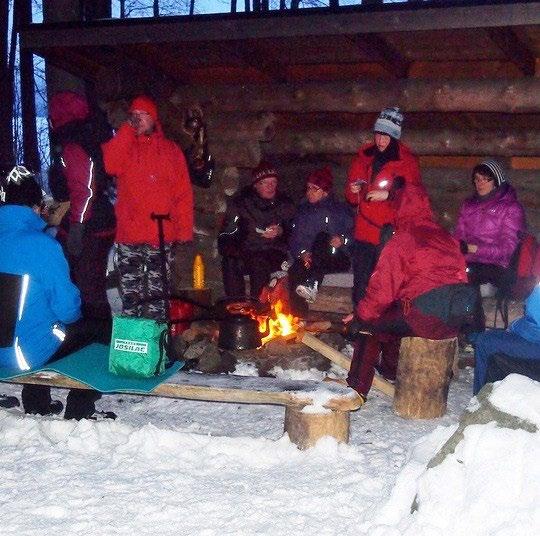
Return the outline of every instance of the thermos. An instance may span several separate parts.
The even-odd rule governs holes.
[[[197,290],[204,289],[205,287],[205,268],[203,259],[201,253],[196,253],[193,264],[193,288]]]

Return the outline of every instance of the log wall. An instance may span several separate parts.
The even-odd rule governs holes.
[[[507,81],[429,81],[417,80],[356,83],[324,83],[305,84],[296,88],[281,84],[258,86],[186,86],[167,93],[158,93],[160,111],[166,133],[185,148],[190,142],[181,128],[185,111],[195,106],[201,108],[207,121],[210,149],[217,162],[215,181],[210,190],[195,188],[198,249],[205,255],[209,281],[212,286],[220,285],[220,272],[215,239],[228,198],[249,182],[251,169],[263,158],[271,160],[280,171],[283,188],[297,201],[302,196],[306,176],[316,168],[329,165],[335,175],[335,190],[341,198],[348,167],[359,145],[372,138],[372,126],[379,110],[384,106],[400,104],[406,113],[402,139],[419,155],[424,181],[432,197],[434,208],[444,226],[450,229],[454,224],[460,203],[471,192],[470,171],[474,165],[490,155],[503,161],[526,209],[530,227],[536,234],[540,233],[540,125],[536,120],[540,112],[540,78]],[[117,124],[124,117],[127,101],[111,99],[111,86],[97,88],[112,123]]]

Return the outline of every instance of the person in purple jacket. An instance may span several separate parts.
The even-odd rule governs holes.
[[[526,230],[526,222],[524,210],[517,198],[515,190],[508,182],[504,168],[496,160],[486,160],[475,166],[472,172],[472,179],[475,189],[475,194],[465,200],[460,210],[454,236],[460,243],[462,252],[466,257],[469,282],[479,285],[488,282],[505,292],[511,287],[514,277],[510,264],[512,256]]]

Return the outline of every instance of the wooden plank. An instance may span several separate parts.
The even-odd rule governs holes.
[[[352,411],[362,406],[362,400],[353,390],[337,384],[330,384],[311,381],[280,380],[273,378],[248,377],[229,375],[213,375],[179,372],[150,392],[136,394],[195,400],[257,404],[279,405],[301,407],[315,403],[327,409],[342,411]],[[48,385],[52,387],[90,389],[87,385],[54,372],[39,372],[33,374],[19,377],[9,380],[10,383]]]
[[[22,28],[21,47],[38,50],[52,46],[62,46],[69,47],[78,45],[93,46],[104,44],[120,46],[144,42],[153,43],[195,41],[278,38],[294,36],[349,34],[418,31],[442,29],[503,27],[540,24],[540,2],[523,1],[509,4],[491,4],[460,6],[424,6],[385,4],[372,11],[361,7],[344,9],[332,13],[327,10],[306,10],[302,12],[271,12],[255,16],[251,14],[233,14],[209,17],[164,17],[157,19],[132,19],[97,21],[91,23],[51,24],[33,24]]]

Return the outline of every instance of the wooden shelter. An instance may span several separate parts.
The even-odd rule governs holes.
[[[291,194],[300,197],[307,172],[322,165],[332,166],[339,191],[356,148],[371,135],[372,124],[381,108],[398,104],[406,113],[403,138],[419,156],[424,178],[444,223],[453,224],[460,201],[470,192],[469,169],[485,156],[497,156],[507,164],[534,231],[540,232],[540,1],[428,2],[258,13],[148,19],[99,20],[87,22],[46,19],[46,23],[29,25],[22,30],[22,47],[47,59],[49,90],[71,87],[82,82],[93,92],[114,125],[120,120],[130,97],[144,91],[156,97],[167,133],[185,146],[188,141],[181,127],[186,110],[199,106],[208,122],[210,145],[218,163],[217,180],[210,190],[197,190],[198,225],[208,231],[204,247],[212,250],[217,218],[227,199],[262,157],[275,161]]]

